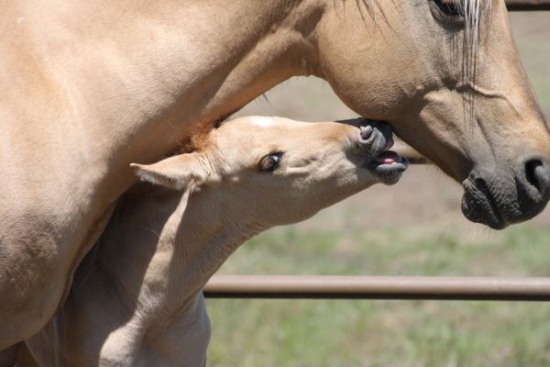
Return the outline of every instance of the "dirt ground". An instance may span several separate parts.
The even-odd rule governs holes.
[[[462,188],[444,175],[433,166],[412,166],[405,174],[401,181],[394,187],[376,186],[339,204],[324,214],[323,226],[335,225],[341,227],[342,221],[363,221],[368,228],[397,225],[425,231],[459,231],[467,237],[474,233],[487,233],[486,227],[469,223],[461,214],[460,207]],[[313,78],[297,78],[278,86],[243,109],[238,115],[249,115],[253,114],[283,116],[306,121],[316,121],[351,118],[357,115],[341,103],[325,81]],[[517,13],[511,14],[514,33],[525,64],[548,120],[550,115],[550,44],[547,40],[550,35],[550,12],[542,12],[535,14]],[[527,224],[550,228],[550,208]]]

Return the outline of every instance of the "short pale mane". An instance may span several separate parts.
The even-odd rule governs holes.
[[[490,11],[492,4],[492,0],[461,0],[465,22],[464,40],[463,82],[467,92],[464,94],[465,102],[465,116],[472,125],[475,121],[475,97],[476,69],[478,53],[480,41],[480,23],[481,15],[485,12]]]
[[[465,62],[465,73],[466,78],[473,82],[475,78],[475,61],[477,57],[479,43],[480,21],[482,12],[487,11],[490,9],[492,1],[484,0],[462,0],[463,6],[463,12],[465,20],[465,49],[466,53]]]

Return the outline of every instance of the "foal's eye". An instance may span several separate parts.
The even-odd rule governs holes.
[[[273,172],[279,165],[282,159],[283,152],[275,152],[275,153],[271,153],[265,156],[260,160],[259,164],[259,168],[261,172]]]
[[[454,17],[463,16],[464,14],[462,0],[432,0],[437,6],[442,13],[448,16]]]

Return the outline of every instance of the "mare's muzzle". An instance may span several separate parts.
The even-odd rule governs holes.
[[[463,183],[465,190],[462,202],[462,211],[467,218],[474,222],[485,224],[495,229],[501,229],[511,224],[521,222],[529,219],[540,213],[545,207],[550,197],[550,160],[538,157],[530,157],[526,159],[521,159],[515,172],[504,169],[475,168]]]

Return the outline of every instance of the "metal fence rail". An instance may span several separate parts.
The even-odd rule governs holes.
[[[468,300],[501,301],[550,301],[550,278],[471,277],[430,277],[408,276],[308,276],[218,275],[211,278],[204,290],[205,296],[211,298],[299,299],[362,299],[423,300]]]
[[[550,10],[550,0],[506,0],[507,8],[512,11],[527,11],[546,10]]]

